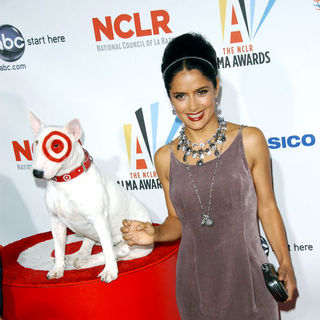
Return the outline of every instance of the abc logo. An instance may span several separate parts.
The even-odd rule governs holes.
[[[11,62],[18,60],[23,54],[25,49],[25,42],[22,35],[18,29],[10,25],[3,25],[1,26],[0,27],[0,58],[1,58],[6,61]]]

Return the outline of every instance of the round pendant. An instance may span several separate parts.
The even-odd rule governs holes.
[[[206,221],[205,224],[205,226],[212,226],[214,223],[213,219],[209,217]]]
[[[202,226],[212,226],[214,223],[213,219],[207,215],[204,215],[201,223]]]

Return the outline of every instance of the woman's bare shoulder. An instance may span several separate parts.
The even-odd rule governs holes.
[[[253,167],[253,165],[261,163],[266,163],[269,161],[270,157],[268,145],[263,133],[259,128],[255,127],[246,127],[242,129],[242,138],[243,144],[249,167]]]
[[[172,146],[169,145],[171,144],[166,144],[158,149],[155,154],[154,158],[155,162],[155,166],[159,177],[164,176],[168,177],[169,173],[170,165],[170,154]]]
[[[176,138],[169,143],[165,145],[164,145],[157,150],[155,156],[155,161],[159,161],[158,160],[162,161],[169,160],[170,156],[171,149],[177,148],[176,147],[178,143],[178,139]]]
[[[170,146],[171,145],[168,144],[164,145],[157,150],[155,154],[155,162],[162,161],[166,159],[170,156]]]
[[[263,133],[259,128],[255,127],[251,127],[247,126],[242,129],[243,134],[243,138],[244,144],[248,146],[249,147],[254,148],[261,144],[265,145],[266,143],[266,141]]]

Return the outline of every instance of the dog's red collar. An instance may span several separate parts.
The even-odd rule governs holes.
[[[92,161],[92,159],[88,152],[84,149],[83,148],[85,156],[84,160],[81,163],[81,165],[70,172],[62,175],[60,176],[56,176],[53,178],[51,179],[54,180],[56,182],[64,182],[69,181],[75,178],[81,174],[89,169],[91,165]]]

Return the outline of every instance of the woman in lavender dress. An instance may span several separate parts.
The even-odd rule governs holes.
[[[219,87],[219,82],[215,49],[199,34],[188,33],[173,39],[165,49],[162,62],[162,72],[165,85],[174,112],[183,123],[183,128],[178,138],[158,150],[155,156],[156,169],[164,191],[168,212],[168,216],[161,225],[156,226],[138,221],[124,221],[122,229],[123,237],[129,245],[146,244],[158,241],[171,241],[181,238],[177,264],[177,283],[176,292],[178,307],[182,320],[275,320],[279,318],[278,306],[266,287],[260,266],[268,260],[261,246],[258,224],[259,219],[279,263],[279,279],[284,281],[291,301],[296,285],[294,273],[288,250],[284,226],[274,196],[272,187],[269,152],[263,133],[258,128],[241,126],[225,121],[216,115],[215,108]]]

